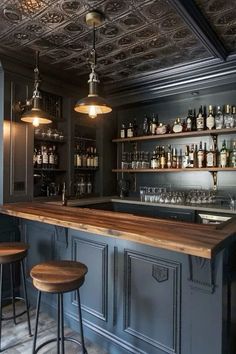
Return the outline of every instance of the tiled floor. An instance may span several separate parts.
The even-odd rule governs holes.
[[[17,326],[14,325],[12,320],[7,321],[3,321],[2,334],[2,348],[4,354],[32,354],[32,345],[33,337],[29,337],[27,323],[26,318],[26,314],[21,317],[17,317]],[[37,345],[44,341],[55,337],[56,333],[56,322],[45,313],[40,313],[39,329]],[[89,354],[109,354],[102,349],[86,340],[86,347]],[[81,352],[80,348],[75,344],[68,342],[65,345],[65,352],[69,354],[77,354]],[[55,347],[56,343],[52,343],[39,351],[39,354],[57,354]],[[79,340],[80,336],[75,332],[67,328],[65,330],[65,335],[68,336],[73,337]],[[33,309],[31,312],[31,326],[34,331],[34,324],[35,312]],[[10,313],[10,306],[4,309],[4,314]]]

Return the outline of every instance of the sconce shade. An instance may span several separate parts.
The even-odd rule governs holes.
[[[97,95],[92,95],[94,96],[88,96],[82,99],[78,100],[74,108],[76,112],[88,114],[91,112],[91,107],[94,107],[96,114],[100,114],[109,113],[112,111],[111,107],[110,107],[105,99]]]
[[[47,124],[52,123],[52,117],[46,112],[39,107],[39,98],[35,97],[34,99],[33,97],[33,107],[29,110],[24,112],[24,113],[21,117],[22,122],[31,123],[36,127],[40,124]]]

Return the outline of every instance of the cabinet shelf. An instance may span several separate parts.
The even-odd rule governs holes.
[[[77,171],[96,171],[99,169],[96,167],[74,167],[74,170]]]
[[[66,143],[66,140],[64,138],[62,139],[49,138],[45,137],[46,138],[42,137],[36,136],[34,138],[35,141],[40,142],[46,142],[53,143],[58,144],[56,143],[62,144]]]
[[[168,134],[156,135],[140,136],[129,138],[120,138],[114,139],[111,141],[117,143],[130,142],[142,141],[155,140],[162,139],[183,138],[203,136],[217,135],[230,134],[236,134],[236,128],[231,128],[227,129],[216,129],[210,130],[196,131],[177,133],[172,133]]]
[[[197,172],[195,171],[204,172],[225,172],[236,171],[236,168],[230,167],[221,168],[219,167],[214,167],[212,168],[175,168],[153,169],[112,169],[112,172],[119,173],[121,172],[126,173],[161,173],[165,172],[171,173],[190,172]]]
[[[65,172],[67,171],[64,169],[48,168],[34,168],[35,173],[36,172],[41,172],[39,171],[46,172],[62,172],[60,173]]]

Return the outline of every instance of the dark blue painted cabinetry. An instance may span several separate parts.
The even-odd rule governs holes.
[[[88,265],[88,273],[84,284],[81,290],[81,295],[85,335],[93,341],[98,343],[110,354],[126,354],[130,353],[141,354],[235,354],[235,344],[231,343],[232,349],[228,347],[228,335],[231,330],[229,299],[230,279],[225,266],[228,262],[228,251],[223,251],[217,255],[213,261],[117,239],[75,230],[62,228],[35,222],[21,221],[22,239],[30,243],[30,249],[27,265],[29,270],[34,264],[50,259],[71,259],[80,261]],[[74,293],[67,293],[65,301],[65,307],[67,324],[78,330],[76,297]],[[55,312],[55,305],[53,296],[44,296],[43,301],[47,311]],[[35,302],[35,292],[28,277],[28,286],[32,303]]]

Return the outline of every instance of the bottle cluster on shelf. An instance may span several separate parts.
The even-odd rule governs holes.
[[[219,106],[215,107],[209,104],[208,111],[206,106],[201,106],[196,114],[196,109],[189,109],[187,117],[185,119],[177,118],[170,124],[165,124],[158,119],[158,115],[153,113],[151,118],[145,115],[142,125],[138,125],[135,118],[133,122],[129,122],[128,125],[122,123],[120,131],[120,138],[130,138],[139,136],[156,135],[160,135],[170,133],[176,133],[196,131],[210,130],[215,129],[228,129],[236,127],[236,107],[228,104],[223,107]]]
[[[77,197],[79,197],[92,194],[94,190],[94,184],[92,181],[91,175],[79,175],[77,178],[77,180],[74,185],[74,195]]]
[[[220,168],[231,167],[236,168],[236,142],[233,143],[232,149],[227,148],[225,139],[219,152],[214,144],[207,149],[207,144],[200,142],[198,146],[197,144],[185,145],[185,151],[182,149],[178,149],[170,145],[166,146],[156,146],[152,153],[143,151],[123,152],[122,154],[121,169],[163,169],[168,168],[172,169],[185,168],[189,168],[222,167]]]
[[[59,165],[59,159],[57,151],[56,145],[46,144],[41,144],[43,145],[34,148],[33,159],[33,164],[34,168],[51,169],[57,169]]]
[[[77,168],[98,168],[99,166],[99,159],[96,147],[92,146],[88,146],[86,147],[82,146],[79,144],[77,144],[74,155],[74,167]]]

